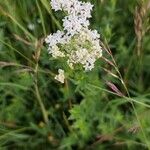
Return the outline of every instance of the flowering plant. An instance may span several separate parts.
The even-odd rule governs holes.
[[[51,0],[51,4],[52,8],[56,11],[64,11],[66,15],[64,19],[62,19],[63,25],[63,30],[61,31],[59,30],[55,33],[48,36],[45,40],[48,45],[49,54],[51,54],[53,58],[58,59],[62,58],[65,60],[64,63],[67,63],[70,69],[74,70],[78,69],[83,69],[87,72],[92,70],[95,66],[96,60],[102,56],[102,48],[100,44],[100,36],[97,30],[91,30],[89,27],[90,23],[88,18],[91,18],[91,12],[93,8],[92,4],[88,2],[83,2],[76,0]],[[124,82],[121,74],[119,71],[110,49],[104,45],[103,46],[104,49],[111,58],[112,62],[107,59],[104,56],[104,60],[110,65],[114,67],[118,75],[113,74],[110,70],[104,69],[107,73],[120,80],[128,96],[127,98],[113,83],[106,81],[107,86],[111,89],[113,94],[117,95],[124,98],[130,102],[132,106],[138,122],[141,129],[142,129],[141,124],[138,117],[134,104],[131,98],[127,88]],[[83,105],[73,107],[70,111],[71,113],[70,120],[76,120],[73,125],[74,129],[76,129],[80,131],[83,138],[92,136],[90,135],[88,126],[87,128],[85,127],[90,124],[86,124],[86,122],[84,119],[88,116],[83,117],[84,118],[80,117],[74,113],[85,108],[81,106]],[[63,69],[59,69],[58,72],[59,74],[55,76],[55,79],[64,84],[65,75]],[[75,137],[71,135],[75,142],[79,138]],[[97,88],[97,86],[87,84],[93,88]],[[85,100],[82,104],[86,106]],[[83,115],[84,116],[84,112],[82,111]],[[96,108],[96,106],[93,107]],[[88,111],[86,107],[87,112]],[[81,131],[84,130],[84,132]],[[145,137],[144,133],[143,134]]]
[[[93,69],[94,67],[95,61],[102,56],[102,49],[100,45],[100,36],[97,31],[98,30],[90,30],[89,27],[90,24],[88,19],[91,18],[91,13],[93,6],[91,3],[87,2],[87,3],[76,0],[51,0],[51,4],[52,8],[56,11],[60,10],[66,12],[66,17],[62,20],[63,22],[63,31],[58,30],[56,33],[52,34],[49,35],[45,40],[48,45],[49,45],[48,50],[49,52],[55,59],[64,58],[71,69],[75,69],[75,68],[80,66],[84,68],[86,70],[84,71],[89,71]],[[54,78],[56,79],[62,83],[64,83],[64,75],[62,75],[62,70],[60,75],[60,70],[59,69],[59,74]]]

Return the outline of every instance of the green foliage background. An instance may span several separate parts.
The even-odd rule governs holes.
[[[30,150],[34,149],[41,150],[55,150],[59,149],[70,150],[85,150],[89,149],[98,150],[120,149],[127,150],[136,150],[140,149],[145,150],[150,148],[150,98],[150,85],[149,87],[150,78],[150,11],[146,10],[144,17],[142,17],[142,26],[141,30],[145,31],[140,42],[140,48],[138,52],[138,37],[135,33],[135,26],[134,22],[138,22],[138,17],[135,17],[135,9],[137,6],[139,15],[141,9],[147,6],[148,1],[126,0],[90,0],[95,5],[91,22],[91,28],[98,30],[101,35],[101,40],[108,44],[113,54],[128,90],[134,102],[135,110],[127,99],[118,96],[109,91],[113,91],[107,86],[106,82],[110,82],[116,85],[119,90],[125,95],[127,95],[126,91],[120,81],[112,76],[116,73],[115,69],[102,59],[97,62],[97,66],[93,71],[88,73],[78,72],[71,73],[71,77],[68,77],[65,84],[63,85],[54,80],[54,76],[57,72],[57,69],[62,66],[62,62],[58,62],[52,59],[48,54],[44,39],[48,34],[52,33],[61,28],[62,13],[54,13],[51,9],[48,0],[0,0],[0,150]],[[104,57],[111,61],[111,59],[104,50]]]

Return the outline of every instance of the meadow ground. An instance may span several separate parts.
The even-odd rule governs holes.
[[[90,24],[91,29],[95,29],[100,33],[103,51],[103,56],[97,61],[94,69],[90,72],[78,71],[70,71],[65,65],[62,60],[55,60],[47,53],[47,46],[44,41],[47,35],[63,28],[61,19],[64,17],[64,13],[55,12],[50,8],[49,0],[0,0],[0,150],[30,150],[34,149],[39,150],[106,150],[112,149],[119,150],[150,150],[150,0],[90,0],[94,7]],[[65,68],[69,75],[65,80],[64,85],[57,82],[54,77],[61,66]]]

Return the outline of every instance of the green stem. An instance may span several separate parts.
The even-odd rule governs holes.
[[[43,102],[39,91],[38,84],[38,67],[39,67],[38,63],[40,56],[41,55],[37,56],[36,60],[36,64],[34,72],[35,72],[34,77],[35,75],[35,84],[34,85],[35,89],[35,93],[39,104],[41,109],[42,115],[43,113],[43,118],[45,123],[48,124],[49,120],[48,118],[48,114]],[[36,50],[39,51],[39,55],[41,50],[40,49]]]
[[[35,88],[36,96],[41,109],[43,116],[43,118],[46,124],[47,123],[49,122],[48,117],[48,115],[44,105],[41,98],[37,84],[35,82],[35,86],[34,84]]]

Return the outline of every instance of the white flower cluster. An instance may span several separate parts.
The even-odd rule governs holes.
[[[76,64],[82,64],[82,65],[86,71],[88,71],[94,68],[94,64],[96,60],[102,56],[102,52],[101,47],[99,44],[99,37],[100,37],[96,30],[91,31],[91,30],[85,28],[81,32],[80,30],[80,34],[74,37],[72,42],[70,43],[75,43],[75,48],[76,50],[73,49],[69,54],[68,57],[69,58],[68,61],[69,66],[73,69],[73,65]]]
[[[69,66],[73,69],[76,65],[80,65],[87,71],[88,71],[94,68],[95,61],[102,56],[102,49],[99,43],[100,43],[100,36],[97,32],[96,30],[90,30],[89,27],[90,24],[88,19],[91,17],[91,13],[93,6],[91,3],[87,2],[83,2],[76,0],[51,0],[51,3],[50,1],[52,7],[55,11],[59,11],[59,10],[63,11],[68,15],[62,20],[63,22],[63,31],[59,31],[59,30],[55,33],[54,34],[50,34],[45,40],[46,42],[49,46],[48,50],[52,57],[57,58],[62,57],[67,58],[67,62]]]
[[[64,83],[65,76],[64,75],[64,70],[60,69],[58,71],[58,75],[55,76],[55,79],[60,82],[63,83]]]

